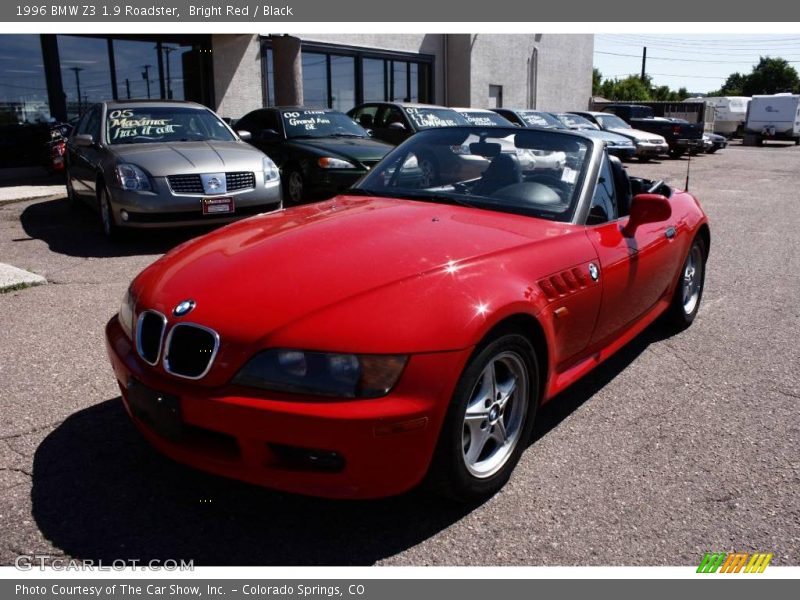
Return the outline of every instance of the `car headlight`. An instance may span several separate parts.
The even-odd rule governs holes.
[[[142,169],[135,165],[131,164],[119,164],[116,169],[116,175],[118,184],[125,190],[138,191],[151,191],[151,186],[149,178]]]
[[[408,359],[407,355],[365,355],[330,353],[285,349],[270,349],[262,352],[253,357],[234,377],[233,383],[241,385],[276,391],[348,398],[373,398],[387,395],[399,379]]]
[[[317,163],[321,168],[328,169],[354,169],[355,165],[347,161],[332,157],[322,157],[318,159]]]
[[[120,305],[118,316],[119,322],[123,330],[129,338],[133,338],[134,318],[134,314],[136,299],[129,288],[124,295]]]
[[[265,156],[262,162],[263,168],[263,172],[264,180],[265,184],[280,180],[280,173],[275,163],[270,158]]]

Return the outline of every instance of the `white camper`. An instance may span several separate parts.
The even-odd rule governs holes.
[[[685,102],[704,102],[706,106],[706,116],[705,121],[712,124],[713,133],[730,137],[739,133],[745,121],[748,106],[751,97],[727,96],[722,97],[701,97],[687,98]]]
[[[763,141],[771,139],[793,141],[796,145],[800,145],[800,94],[786,94],[764,95],[754,95],[748,109],[744,130],[744,145],[761,145]]]

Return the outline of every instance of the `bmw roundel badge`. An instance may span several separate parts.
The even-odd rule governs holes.
[[[590,263],[588,266],[588,270],[591,277],[593,281],[597,281],[599,277],[599,272],[598,268],[594,263]]]
[[[181,302],[173,309],[173,315],[176,317],[180,317],[184,316],[193,310],[196,304],[194,300],[189,299]]]

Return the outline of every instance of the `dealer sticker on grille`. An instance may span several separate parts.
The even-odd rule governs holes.
[[[234,199],[231,197],[214,197],[212,198],[204,198],[202,204],[203,214],[234,213]]]

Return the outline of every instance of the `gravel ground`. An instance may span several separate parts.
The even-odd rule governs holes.
[[[800,343],[800,244],[797,193],[800,147],[776,145],[747,149],[735,144],[719,154],[692,159],[692,190],[701,200],[712,221],[712,245],[703,304],[692,328],[672,338],[658,326],[651,327],[609,362],[540,411],[536,437],[505,490],[478,507],[455,507],[418,493],[376,502],[334,502],[289,496],[197,473],[160,457],[143,442],[126,419],[104,351],[102,332],[132,276],[166,250],[196,232],[151,234],[117,248],[104,242],[91,212],[71,212],[62,199],[0,205],[0,256],[3,262],[44,275],[50,284],[0,295],[0,564],[10,564],[20,552],[99,559],[194,559],[196,564],[622,565],[696,565],[706,550],[775,552],[773,564],[800,565]],[[683,185],[687,160],[629,164],[630,172]]]

